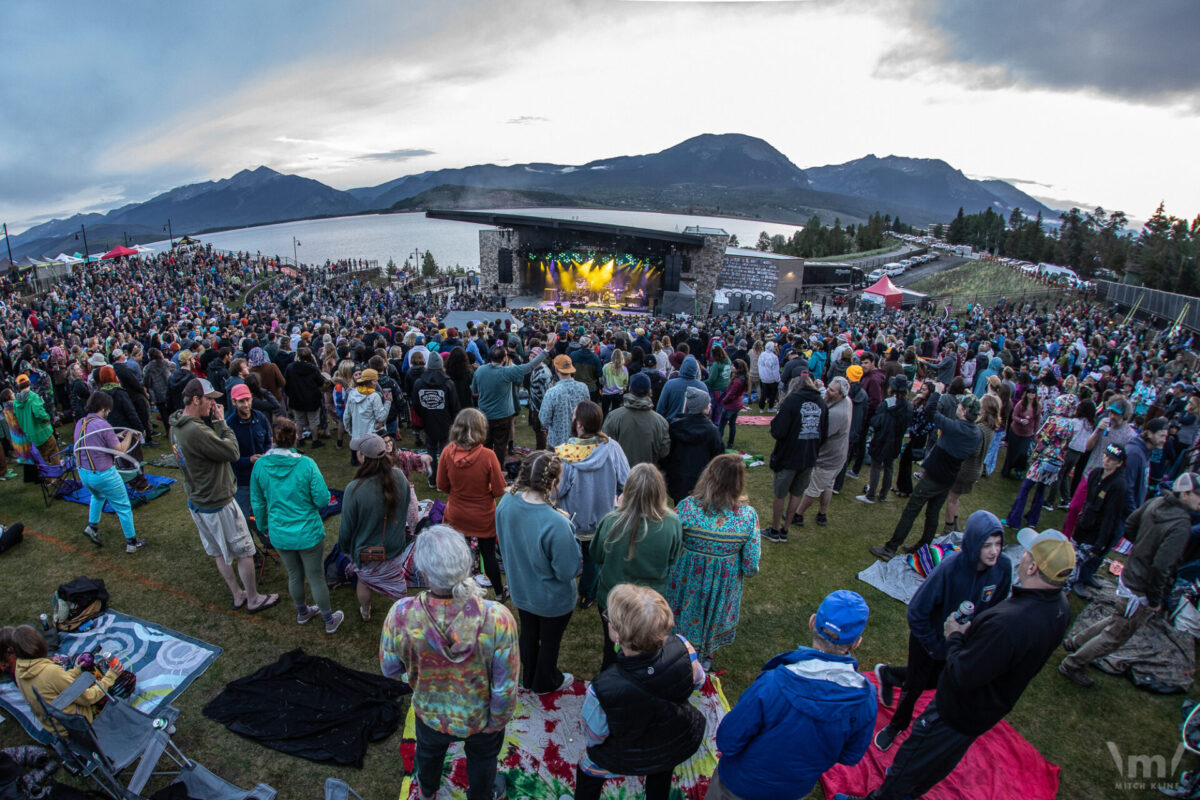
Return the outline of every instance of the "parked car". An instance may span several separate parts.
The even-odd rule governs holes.
[[[874,283],[882,279],[882,278],[889,273],[883,268],[879,268],[874,270],[869,274],[867,279],[869,283]]]

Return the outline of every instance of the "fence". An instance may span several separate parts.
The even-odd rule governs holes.
[[[1108,302],[1118,304],[1128,309],[1136,309],[1138,315],[1147,315],[1174,322],[1182,317],[1181,325],[1193,331],[1200,332],[1200,298],[1102,280],[1097,280],[1098,295]]]

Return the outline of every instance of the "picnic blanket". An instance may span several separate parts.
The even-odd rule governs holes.
[[[922,797],[926,800],[1052,800],[1057,796],[1060,767],[1049,762],[1005,720],[1001,722],[975,741],[963,759],[950,775]],[[820,783],[829,798],[840,792],[863,797],[881,785],[885,771],[908,736],[907,732],[897,738],[895,746],[884,753],[870,745],[864,758],[855,766],[836,765],[822,776]],[[875,730],[885,726],[892,718],[893,710],[879,705]],[[915,713],[919,716],[936,693],[930,689],[917,701]],[[875,676],[867,673],[867,678],[875,684]],[[1019,763],[1019,770],[1011,767]]]
[[[743,415],[739,414],[736,421],[737,425],[764,426],[769,426],[774,418],[774,416],[759,416]]]
[[[887,562],[877,561],[858,573],[858,578],[891,597],[908,605],[924,579],[907,564],[907,559],[899,555]],[[1009,557],[1013,568],[1013,583],[1016,584],[1016,572],[1023,550],[1018,543],[1005,548],[1003,552]],[[957,530],[949,534],[934,539],[934,544],[946,544],[961,545],[962,533]]]
[[[110,609],[95,620],[95,625],[82,632],[60,634],[61,643],[57,653],[71,655],[100,648],[113,652],[137,677],[136,692],[128,701],[139,710],[152,715],[159,707],[168,705],[213,663],[223,650],[218,647],[143,620]],[[33,738],[45,744],[52,743],[52,737],[43,730],[15,683],[5,679],[0,685],[0,707],[14,716]]]
[[[145,491],[135,491],[129,483],[125,485],[132,507],[136,508],[166,493],[178,479],[146,473],[145,477],[150,486]],[[73,481],[66,482],[56,495],[66,501],[89,506],[91,499],[91,492],[81,484]],[[106,501],[103,511],[107,513],[116,513],[111,504]]]
[[[521,689],[518,693],[517,708],[507,726],[505,740],[500,753],[500,771],[508,776],[508,797],[532,800],[554,800],[573,796],[576,766],[587,745],[581,721],[586,688],[582,681],[576,679],[569,690],[539,696]],[[706,718],[705,737],[698,751],[675,770],[672,796],[678,798],[680,792],[685,800],[702,800],[717,764],[715,737],[717,727],[729,708],[718,678],[710,675],[701,690],[692,695],[691,702]],[[444,767],[444,780],[437,800],[465,800],[467,791],[466,762],[462,742],[451,745]],[[420,790],[414,777],[415,735],[415,715],[410,704],[406,718],[400,750],[404,775],[399,795],[402,800],[418,800]],[[644,795],[643,778],[625,777],[606,780],[602,797],[606,800],[636,800]]]

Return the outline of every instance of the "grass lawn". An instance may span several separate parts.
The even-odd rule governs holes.
[[[399,735],[370,747],[363,770],[332,768],[283,755],[247,742],[202,717],[201,708],[231,680],[248,674],[297,646],[360,670],[377,671],[377,642],[387,604],[376,597],[372,622],[360,622],[352,589],[334,591],[334,604],[348,615],[338,633],[327,637],[319,624],[296,626],[282,567],[267,566],[263,589],[283,595],[281,606],[256,616],[229,610],[229,597],[186,512],[182,484],[134,513],[139,533],[150,545],[135,555],[125,555],[115,517],[107,514],[101,525],[106,545],[97,550],[79,533],[86,522],[86,507],[58,501],[45,510],[38,487],[15,480],[0,486],[0,521],[26,523],[26,543],[0,557],[4,624],[19,624],[47,611],[49,598],[58,585],[80,574],[106,579],[114,608],[225,648],[219,659],[176,702],[183,711],[176,738],[185,752],[244,787],[262,780],[279,789],[281,798],[317,798],[325,776],[343,777],[369,800],[397,797],[400,782]],[[867,507],[852,500],[863,484],[850,480],[831,508],[829,526],[817,526],[793,529],[788,544],[764,542],[761,574],[747,582],[737,642],[717,652],[715,664],[731,703],[748,686],[768,657],[807,642],[807,620],[826,593],[844,587],[863,593],[873,611],[858,658],[868,671],[878,661],[903,661],[906,651],[905,607],[857,580],[855,574],[873,561],[866,548],[887,538],[901,509],[899,500]],[[1097,687],[1085,692],[1056,675],[1053,660],[1028,689],[1008,720],[1052,762],[1062,766],[1060,798],[1125,798],[1107,743],[1114,742],[1122,754],[1164,754],[1169,762],[1179,742],[1180,698],[1156,696],[1137,690],[1127,680],[1097,675]],[[574,615],[564,643],[560,666],[583,678],[593,677],[600,663],[601,635],[595,608]],[[961,517],[982,506],[1004,514],[1017,487],[996,474],[963,499]],[[314,452],[330,486],[344,487],[351,477],[347,451],[330,446]],[[770,513],[770,472],[766,466],[750,469],[749,494],[764,522]],[[768,454],[771,442],[766,427],[740,426],[737,442],[750,452]],[[0,747],[28,743],[27,735],[11,720],[0,726]],[[1061,525],[1062,511],[1043,516],[1043,526]],[[528,426],[518,425],[520,443],[531,444]],[[327,521],[330,544],[336,539],[337,518]],[[428,497],[432,492],[418,479],[418,495]]]
[[[930,294],[941,304],[952,301],[957,307],[973,302],[981,302],[989,306],[1006,297],[1014,302],[1025,296],[1045,297],[1063,294],[1062,290],[1048,287],[1017,271],[997,262],[980,260],[966,262],[961,265],[932,275],[916,282],[909,288]]]

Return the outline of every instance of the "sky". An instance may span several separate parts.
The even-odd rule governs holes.
[[[1055,206],[1105,207],[1145,220],[1162,200],[1168,213],[1190,219],[1200,212],[1200,161],[1192,153],[1200,134],[1200,17],[1192,0],[1008,0],[1002,3],[950,0],[350,0],[335,3],[253,0],[158,4],[111,1],[86,4],[12,3],[0,11],[6,44],[0,51],[0,216],[13,234],[49,218],[137,203],[180,184],[222,178],[259,165],[316,179],[340,189],[379,184],[405,174],[484,163],[548,162],[574,164],[615,156],[656,152],[700,133],[743,133],[767,140],[801,168],[842,162],[871,154],[943,159],[973,178],[1000,177]]]

